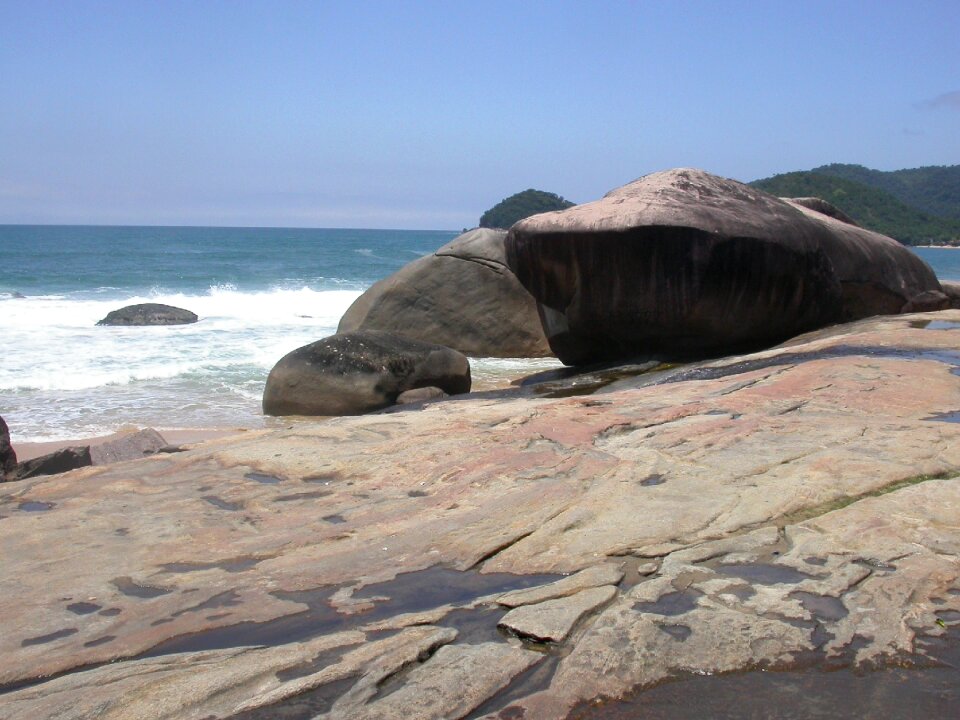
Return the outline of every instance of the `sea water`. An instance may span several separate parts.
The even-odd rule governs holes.
[[[15,442],[59,440],[108,434],[126,427],[184,428],[263,427],[260,405],[266,378],[273,365],[289,351],[334,333],[343,313],[366,288],[414,259],[432,253],[458,233],[440,231],[147,227],[0,226],[0,409]],[[190,310],[200,316],[196,324],[158,327],[97,327],[110,310],[141,302],[165,303]],[[559,364],[554,361],[479,359],[471,362],[475,384],[506,384],[511,378]]]
[[[451,231],[146,227],[0,226],[0,415],[6,419],[15,442],[73,439],[112,433],[125,427],[188,428],[261,427],[268,422],[259,409],[268,370],[288,351],[335,333],[341,315],[367,287],[413,260],[434,251],[457,234]],[[197,324],[159,327],[99,327],[95,324],[113,309],[140,302],[159,302],[189,309],[201,318]],[[472,372],[476,385],[506,384],[510,379],[558,365],[554,360],[473,359]],[[918,248],[917,252],[945,279],[960,280],[960,250]]]

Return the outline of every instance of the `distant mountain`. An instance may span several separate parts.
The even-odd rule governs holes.
[[[908,205],[932,215],[960,220],[960,165],[948,166],[931,166],[887,172],[869,169],[860,165],[844,164],[831,164],[812,169],[812,172],[828,175],[858,182],[884,191]]]
[[[485,212],[480,219],[478,226],[488,228],[508,228],[516,222],[527,217],[544,212],[567,209],[575,204],[556,194],[532,189],[528,189],[507,198]]]
[[[891,192],[866,183],[839,176],[836,172],[825,173],[818,170],[791,172],[752,182],[752,186],[777,196],[792,197],[814,196],[829,201],[847,214],[863,227],[890,236],[907,245],[960,243],[960,220],[934,215],[900,199]],[[850,165],[831,165],[824,168],[860,168],[849,172],[853,174],[862,170],[876,181],[876,175],[888,176],[893,174]],[[955,202],[960,209],[960,185],[958,185]],[[921,168],[916,170],[939,170],[942,168]],[[948,203],[951,197],[938,195]],[[917,171],[896,171],[910,173]],[[912,187],[920,187],[919,182]]]

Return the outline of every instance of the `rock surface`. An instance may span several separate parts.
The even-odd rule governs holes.
[[[105,326],[143,326],[192,324],[198,321],[198,316],[191,311],[163,304],[153,303],[145,303],[128,306],[109,312],[106,317],[99,321],[96,325]]]
[[[924,262],[896,241],[846,223],[798,203],[791,204],[740,183],[697,170],[681,169],[651,174],[607,194],[603,199],[563,211],[533,216],[511,227],[506,242],[507,263],[536,300],[551,348],[566,365],[643,357],[672,358],[708,357],[767,346],[816,327],[881,314],[943,309],[948,303],[934,274]]]
[[[340,321],[338,333],[369,330],[393,333],[419,340],[444,345],[473,357],[544,357],[552,354],[541,327],[535,302],[506,265],[504,253],[505,230],[475,229],[459,236],[433,254],[414,261],[387,278],[376,283],[355,301]]]
[[[584,615],[607,603],[617,595],[617,589],[611,585],[603,586],[584,590],[569,596],[514,608],[501,619],[498,626],[522,638],[542,643],[557,643],[565,640],[573,628]]]
[[[720,688],[757,669],[777,669],[827,679],[822,667],[914,673],[887,702],[940,676],[949,680],[933,716],[956,716],[960,672],[930,660],[960,633],[960,422],[960,311],[892,316],[821,330],[762,353],[618,379],[590,396],[450,399],[413,413],[336,418],[218,440],[181,452],[0,486],[0,544],[4,549],[0,645],[0,717],[114,718],[440,717],[539,718],[590,717],[603,698],[643,699],[667,686],[708,678]],[[544,603],[576,598],[558,586],[595,583],[625,573],[608,602],[574,622],[564,641],[537,651],[496,629],[506,612],[497,599],[540,586]],[[751,717],[750,693],[738,698],[740,716]],[[827,702],[846,703],[848,687],[835,697],[809,693]],[[773,701],[797,704],[805,698],[787,693]]]
[[[128,433],[109,441],[89,447],[92,465],[101,465],[138,459],[154,454],[168,447],[168,443],[159,432],[151,428],[148,428]]]
[[[10,442],[9,431],[8,427],[2,416],[0,416],[0,480],[13,471],[17,464],[17,457],[15,451]]]
[[[402,393],[420,388],[435,387],[450,395],[469,392],[471,383],[469,362],[466,357],[450,348],[378,332],[354,332],[334,335],[293,351],[282,358],[269,373],[263,397],[263,412],[270,415],[325,415],[332,416],[361,414],[393,405]]]
[[[817,197],[797,197],[793,198],[780,198],[793,205],[801,206],[828,216],[834,219],[850,225],[860,227],[857,223],[844,212],[832,204],[827,201]]]

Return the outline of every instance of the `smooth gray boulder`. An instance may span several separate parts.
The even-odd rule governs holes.
[[[790,203],[802,206],[833,218],[847,224],[859,227],[857,223],[845,213],[831,203],[818,197],[796,197],[794,198],[780,198]]]
[[[128,306],[109,312],[106,317],[98,322],[97,326],[142,326],[191,324],[197,322],[198,316],[191,311],[163,304],[153,303],[146,303]]]
[[[469,360],[461,353],[446,347],[379,332],[356,332],[335,335],[296,349],[282,358],[269,373],[263,397],[263,412],[269,415],[357,415],[393,405],[401,393],[418,388],[435,387],[450,395],[468,392],[471,386]]]
[[[846,223],[797,202],[784,201],[743,184],[690,168],[651,174],[611,192],[598,201],[528,218],[511,227],[505,242],[507,262],[525,288],[537,299],[542,323],[552,349],[566,365],[635,358],[688,359],[724,355],[769,346],[815,328],[874,315],[940,309],[948,305],[937,278],[927,264],[895,240]]]
[[[0,416],[0,482],[4,479],[8,473],[13,472],[17,464],[17,457],[15,451],[10,442],[9,431],[8,427],[2,416]]]
[[[950,307],[956,309],[960,309],[960,282],[952,281],[942,281],[941,283],[943,290],[947,297],[950,303]]]
[[[505,230],[475,229],[459,236],[431,255],[413,261],[392,275],[376,283],[355,301],[340,321],[338,333],[367,330],[395,333],[415,339],[444,345],[470,356],[481,357],[544,357],[552,354],[541,327],[535,302],[506,265],[504,250]]]

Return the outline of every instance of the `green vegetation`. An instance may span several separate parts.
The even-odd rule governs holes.
[[[859,165],[841,164],[830,164],[811,170],[816,173],[847,179],[884,191],[906,204],[930,215],[960,220],[960,165],[950,166],[931,166],[887,172],[874,170]]]
[[[832,173],[820,172],[825,169],[858,168],[873,177],[895,175],[851,165],[832,165],[812,171],[793,172],[755,181],[751,185],[766,192],[783,197],[819,197],[835,205],[863,227],[890,236],[907,245],[940,244],[960,244],[960,220],[952,217],[936,216],[900,199],[889,191]],[[925,170],[957,170],[957,176],[960,181],[960,165],[952,168],[920,168],[915,171],[897,171],[897,173],[912,173]],[[960,183],[954,191],[953,201],[960,209]],[[941,204],[950,200],[947,195],[937,194]]]
[[[567,209],[575,204],[556,194],[532,189],[528,189],[507,198],[485,212],[480,218],[479,226],[486,228],[508,228],[515,223],[527,217],[544,212]]]

